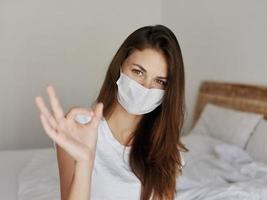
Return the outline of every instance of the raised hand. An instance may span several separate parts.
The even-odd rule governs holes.
[[[94,109],[90,108],[83,108],[75,109],[70,113],[66,117],[63,110],[55,91],[54,87],[50,85],[47,88],[47,92],[49,96],[50,103],[53,111],[53,114],[50,112],[41,96],[37,96],[35,99],[36,104],[40,111],[40,116],[41,122],[46,134],[54,141],[73,157],[77,162],[87,162],[91,163],[94,162],[95,154],[98,132],[98,126],[102,116],[103,110],[103,103],[97,103]],[[81,114],[91,116],[90,122],[86,124],[81,124],[75,121],[76,114]]]

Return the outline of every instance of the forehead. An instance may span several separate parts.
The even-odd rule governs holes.
[[[141,50],[136,50],[127,58],[126,62],[130,65],[134,64],[138,64],[140,65],[147,70],[148,73],[154,73],[155,75],[166,76],[167,76],[167,63],[164,55],[160,52],[153,49],[147,48],[140,51]]]

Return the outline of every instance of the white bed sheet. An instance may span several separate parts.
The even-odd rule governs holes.
[[[178,191],[176,200],[221,200],[225,199],[230,200],[260,200],[267,199],[267,164],[251,161],[244,163],[237,163],[224,160],[214,153],[214,146],[224,143],[221,141],[207,136],[192,135],[181,139],[191,151],[183,154],[185,165],[183,169],[183,175],[178,180]],[[36,149],[16,151],[0,151],[1,164],[0,169],[1,176],[0,183],[0,199],[15,200],[59,200],[59,183],[57,177],[57,169],[56,156],[53,148],[47,148],[45,149]]]
[[[183,154],[185,164],[182,175],[178,180],[178,192],[177,199],[182,200],[221,200],[225,199],[230,200],[260,200],[267,199],[267,163],[261,163],[253,160],[245,159],[241,162],[233,157],[229,157],[225,158],[227,151],[216,152],[221,154],[221,156],[216,154],[215,147],[216,146],[224,144],[224,142],[209,136],[197,135],[189,135],[181,139],[190,150],[191,151]],[[233,152],[244,156],[247,153],[241,149],[239,151]],[[233,151],[236,148],[232,148]]]
[[[60,200],[60,185],[56,153],[54,148],[48,148],[38,152],[34,152],[32,158],[22,170],[17,178],[18,182],[18,200]]]
[[[41,148],[39,149],[15,150],[4,150],[0,151],[0,158],[1,162],[0,167],[0,199],[7,200],[17,200],[18,183],[17,178],[20,173],[31,159],[34,154],[42,153],[47,148]]]

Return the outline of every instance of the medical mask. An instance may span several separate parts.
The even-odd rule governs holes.
[[[116,83],[117,83],[118,87],[118,91],[117,98],[118,101],[127,112],[132,114],[139,115],[145,114],[150,112],[160,105],[162,102],[165,91],[161,89],[153,88],[149,89],[143,86],[136,81],[132,79],[121,71],[120,72],[120,76]]]

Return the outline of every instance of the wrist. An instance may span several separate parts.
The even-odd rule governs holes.
[[[78,162],[77,164],[76,162],[75,171],[75,176],[78,177],[83,177],[83,179],[86,178],[87,180],[87,176],[89,179],[92,175],[93,169],[93,165],[90,163]]]
[[[76,168],[77,168],[84,169],[82,168],[88,169],[92,169],[94,165],[94,160],[89,160],[91,161],[86,160],[84,161],[76,161],[75,165],[76,163]]]
[[[87,156],[80,157],[82,158],[76,160],[76,164],[83,165],[92,165],[94,163],[95,157],[95,153],[91,152],[87,152],[86,155]]]

